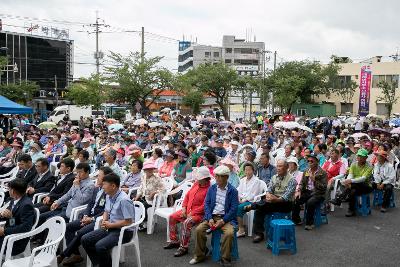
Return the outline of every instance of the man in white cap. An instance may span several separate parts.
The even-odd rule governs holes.
[[[240,143],[238,141],[234,140],[230,142],[230,148],[227,149],[227,153],[226,157],[228,157],[237,164],[239,164],[239,149]]]
[[[196,180],[196,181],[191,188],[185,195],[181,209],[170,215],[169,219],[170,241],[163,249],[167,249],[178,248],[174,255],[176,257],[182,256],[188,253],[188,249],[192,227],[201,222],[204,216],[204,202],[210,183],[211,176],[209,170],[205,165],[195,170],[193,174]],[[177,223],[182,223],[180,238],[178,241],[177,230]]]
[[[231,251],[234,234],[234,228],[237,224],[237,219],[236,219],[238,204],[238,191],[231,185],[228,182],[230,171],[228,167],[224,166],[219,166],[214,171],[216,182],[216,184],[212,185],[208,190],[204,204],[205,215],[204,216],[204,221],[196,227],[196,240],[194,258],[188,263],[192,264],[196,264],[205,260],[206,254],[206,245],[207,239],[206,235],[209,230],[213,231],[220,228],[223,234],[221,248],[221,263],[225,266],[231,266]]]

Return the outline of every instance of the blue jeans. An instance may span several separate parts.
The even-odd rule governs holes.
[[[251,205],[251,202],[247,201],[245,202],[244,202],[238,205],[238,207],[237,216],[242,218],[245,214],[246,212],[244,209],[246,206]]]

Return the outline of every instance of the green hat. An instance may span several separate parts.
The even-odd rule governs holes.
[[[357,153],[357,156],[366,157],[368,157],[368,153],[369,154],[367,150],[362,148],[363,149],[359,149]]]

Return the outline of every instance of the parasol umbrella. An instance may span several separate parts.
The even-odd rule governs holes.
[[[138,120],[134,121],[134,125],[138,126],[139,125],[149,124],[147,123],[149,122],[145,119],[141,118],[142,119],[136,119]]]
[[[392,126],[399,127],[400,125],[400,118],[395,118],[389,121],[389,125]]]
[[[161,125],[161,123],[157,122],[151,122],[147,125],[149,125],[149,127],[153,128],[157,127]]]
[[[48,129],[57,128],[57,125],[53,122],[44,122],[40,123],[37,127],[40,129]]]
[[[356,141],[360,138],[366,136],[367,136],[369,140],[371,140],[370,136],[368,134],[359,132],[360,133],[355,133],[350,136],[353,137]]]
[[[223,121],[220,121],[218,124],[221,126],[226,128],[233,125],[233,122],[229,121],[225,121],[227,120]]]
[[[390,131],[389,133],[387,130],[380,128],[375,128],[370,130],[367,132],[371,135],[379,135],[381,134],[390,135]]]
[[[24,125],[23,124],[22,129],[25,131],[29,131],[31,127],[37,128],[38,127],[34,124],[29,123]]]
[[[400,134],[400,127],[394,129],[389,133],[394,134]]]
[[[369,114],[365,117],[369,119],[372,118],[379,118],[379,116],[375,114],[371,114],[373,113]]]
[[[165,108],[159,111],[163,113],[165,113],[163,112],[167,113],[171,111],[171,109],[169,108]]]
[[[205,124],[214,124],[218,123],[218,120],[216,118],[208,117],[207,118],[203,118],[200,122],[200,123]]]
[[[106,123],[110,125],[113,124],[118,123],[118,121],[114,119],[108,119],[107,118]]]
[[[112,124],[108,126],[109,131],[119,131],[120,129],[124,129],[124,126],[122,124],[116,123],[114,124]]]
[[[300,129],[304,131],[306,131],[311,133],[314,131],[312,129],[304,125],[300,125],[300,127],[297,127]]]
[[[242,123],[237,123],[239,124],[235,124],[234,127],[235,128],[244,128],[249,127],[247,125]]]
[[[276,128],[282,128],[289,129],[300,128],[301,126],[298,122],[290,121],[287,122],[283,121],[279,121],[274,124],[275,129]]]

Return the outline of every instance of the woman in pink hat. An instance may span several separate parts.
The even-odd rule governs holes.
[[[230,183],[233,187],[237,188],[238,187],[240,183],[240,179],[237,173],[238,173],[238,167],[236,163],[231,159],[228,157],[220,161],[220,164],[228,167],[230,171],[230,174],[228,179],[228,183]]]
[[[152,206],[152,202],[156,194],[163,192],[165,188],[164,184],[159,176],[155,172],[157,169],[153,162],[146,161],[143,165],[144,176],[139,189],[138,188],[137,194],[135,200],[142,202],[146,209]],[[139,227],[139,231],[144,231],[146,228],[146,224],[144,223]],[[147,221],[147,211],[145,214],[145,221]]]

